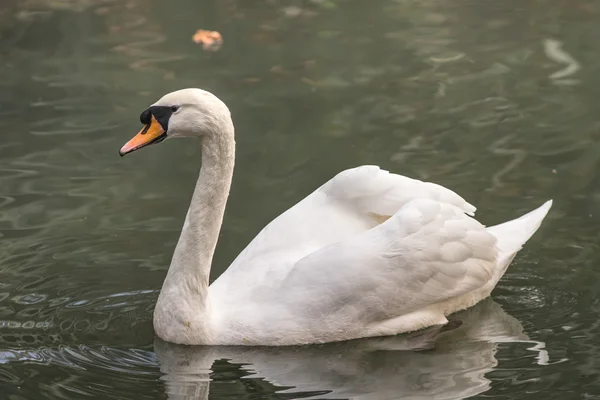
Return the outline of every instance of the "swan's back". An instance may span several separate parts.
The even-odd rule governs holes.
[[[489,295],[515,254],[537,229],[551,206],[551,202],[516,220],[488,229],[471,217],[476,209],[454,192],[441,186],[395,175],[371,165],[342,172],[268,225],[210,288],[215,314],[214,324],[222,343],[268,344],[279,345],[336,341],[361,337],[391,335],[447,322],[446,315],[471,306]]]

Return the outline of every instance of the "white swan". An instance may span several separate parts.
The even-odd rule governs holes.
[[[221,225],[234,167],[234,129],[229,109],[217,97],[202,89],[184,89],[166,95],[142,113],[140,120],[146,126],[119,151],[123,155],[169,137],[198,136],[202,150],[202,165],[189,210],[154,312],[154,329],[162,340],[183,344],[228,345],[286,345],[319,343],[397,334],[447,322],[447,315],[473,305],[488,296],[517,252],[539,227],[551,206],[551,201],[518,219],[488,229],[472,218],[475,208],[449,189],[387,172],[375,166],[365,166],[343,171],[266,226],[220,277],[209,287],[209,272]]]

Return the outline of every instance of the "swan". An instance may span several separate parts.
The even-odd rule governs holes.
[[[551,200],[520,218],[487,228],[472,217],[476,208],[452,191],[435,183],[424,182],[388,172],[376,166],[362,166],[341,172],[266,226],[239,255],[222,275],[209,286],[209,274],[231,184],[235,154],[234,126],[228,107],[213,94],[202,89],[188,88],[167,94],[141,113],[140,120],[144,128],[119,150],[121,156],[168,138],[195,137],[200,139],[202,165],[180,236],[154,310],[153,323],[156,335],[167,342],[191,345],[218,345],[279,346],[333,342],[359,338],[394,335],[448,322],[446,316],[474,305],[489,295],[518,251],[536,231],[552,205]]]

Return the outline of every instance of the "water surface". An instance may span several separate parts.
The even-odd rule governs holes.
[[[281,398],[457,399],[475,396],[498,399],[600,399],[600,329],[598,233],[600,229],[600,126],[598,122],[600,51],[600,5],[590,0],[553,1],[319,0],[309,1],[85,0],[6,0],[0,7],[0,116],[2,123],[0,158],[0,399],[118,398],[123,399]],[[554,197],[555,205],[545,224],[515,260],[489,300],[455,317],[456,329],[431,329],[409,335],[302,348],[185,348],[154,341],[151,314],[187,208],[200,163],[200,152],[190,142],[170,141],[121,160],[117,149],[139,129],[138,113],[166,92],[192,86],[210,89],[229,104],[237,127],[237,169],[212,274],[215,279],[264,225],[342,169],[362,164],[377,164],[389,170],[451,187],[477,206],[479,219],[489,225],[517,216]],[[225,43],[219,52],[205,52],[190,39],[199,28],[221,31]]]

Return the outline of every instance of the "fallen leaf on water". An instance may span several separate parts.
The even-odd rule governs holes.
[[[193,41],[198,44],[202,44],[203,50],[210,51],[218,51],[221,47],[223,40],[221,35],[218,31],[197,30],[193,37]]]

